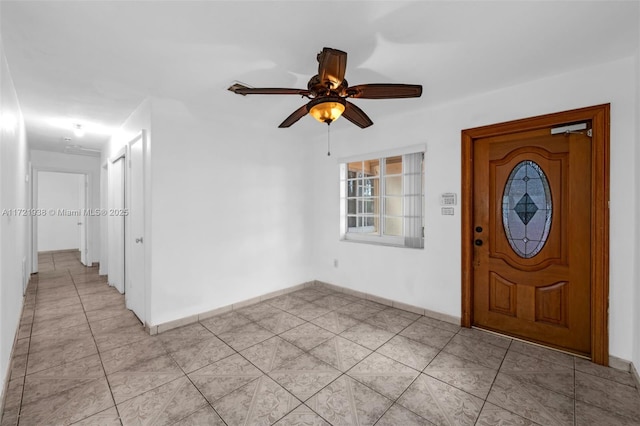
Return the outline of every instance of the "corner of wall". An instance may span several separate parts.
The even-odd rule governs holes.
[[[640,126],[640,120],[635,119],[635,167],[635,219],[635,239],[634,286],[633,312],[634,316],[632,319],[632,334],[634,340],[632,350],[632,358],[631,371],[634,373],[639,391],[640,391],[640,376],[637,374],[640,369],[640,221],[639,217],[640,207],[640,166]],[[636,55],[636,63],[635,112],[634,116],[637,118],[640,113],[640,7],[638,7],[638,28],[639,26]]]

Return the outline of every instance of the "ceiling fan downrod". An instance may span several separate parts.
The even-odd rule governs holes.
[[[326,122],[328,127],[327,128],[327,156],[330,156],[330,128],[331,120],[327,120]]]

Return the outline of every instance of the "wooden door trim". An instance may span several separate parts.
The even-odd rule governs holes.
[[[474,142],[478,139],[590,120],[592,124],[592,157],[591,162],[592,174],[591,243],[591,352],[592,362],[607,366],[609,361],[608,344],[609,254],[609,207],[610,127],[610,103],[594,106],[463,130],[461,135],[462,143],[461,231],[462,265],[461,275],[462,281],[461,297],[462,305],[461,326],[470,328],[473,323],[473,240],[474,236],[473,213],[473,175]]]

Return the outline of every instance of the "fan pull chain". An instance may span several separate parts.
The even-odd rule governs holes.
[[[327,137],[327,141],[328,149],[327,147],[328,153],[327,151],[327,156],[330,156],[330,122],[327,123],[328,127]]]

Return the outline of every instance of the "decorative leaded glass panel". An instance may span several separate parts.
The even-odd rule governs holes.
[[[540,252],[546,243],[551,226],[552,216],[552,202],[550,186],[543,170],[538,164],[530,160],[525,160],[516,165],[509,176],[504,189],[502,207],[502,214],[503,224],[508,241],[513,250],[522,258],[532,258]]]

